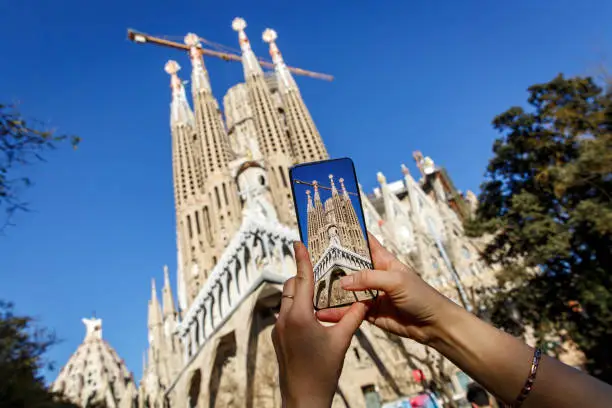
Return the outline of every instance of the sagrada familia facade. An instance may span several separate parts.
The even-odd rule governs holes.
[[[344,305],[356,301],[371,299],[374,295],[373,291],[359,292],[344,291],[339,284],[340,277],[362,269],[369,269],[373,267],[364,233],[355,209],[345,185],[343,177],[339,178],[341,192],[337,189],[334,180],[334,174],[329,174],[331,196],[322,201],[318,181],[314,180],[312,184],[314,191],[314,201],[310,190],[306,190],[307,200],[307,244],[313,267],[315,279],[314,304],[315,308],[319,309]]]
[[[213,93],[196,34],[187,35],[184,42],[190,47],[192,104],[179,74],[179,63],[170,60],[164,68],[170,76],[171,94],[170,119],[177,244],[176,292],[172,290],[169,269],[165,268],[160,302],[154,280],[148,308],[148,349],[138,389],[122,361],[101,336],[101,322],[88,323],[87,336],[52,386],[83,406],[93,398],[104,401],[108,407],[132,408],[193,407],[276,407],[280,405],[277,365],[270,335],[279,307],[283,282],[295,273],[292,242],[299,239],[288,171],[293,164],[329,158],[326,147],[275,42],[277,33],[269,29],[263,33],[275,66],[274,73],[264,73],[250,45],[242,18],[232,21],[241,47],[244,82],[231,87],[223,99],[223,115]],[[477,257],[483,243],[465,237],[462,222],[478,206],[474,193],[459,194],[444,169],[418,153],[413,154],[421,174],[415,179],[404,165],[400,179],[389,183],[383,174],[378,174],[379,187],[370,194],[360,190],[367,229],[404,262],[413,266],[426,281],[456,302],[471,310],[479,294],[493,284],[495,271],[484,266]],[[463,393],[464,374],[432,350],[405,339],[394,337],[364,322],[356,334],[348,352],[333,407],[372,407],[423,391],[423,377],[411,374],[418,371],[448,399]],[[350,251],[364,258],[367,249],[357,243]],[[313,208],[320,206],[315,193]]]

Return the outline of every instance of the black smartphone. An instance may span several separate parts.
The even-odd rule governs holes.
[[[377,298],[377,291],[373,290],[355,292],[343,290],[340,286],[340,278],[359,270],[373,268],[360,195],[354,164],[350,157],[299,164],[289,169],[295,208],[297,216],[301,240],[307,246],[313,266],[315,285],[313,304],[316,310],[349,305],[357,301]]]

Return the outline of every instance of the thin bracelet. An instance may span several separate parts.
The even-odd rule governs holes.
[[[534,352],[531,368],[530,372],[525,384],[515,402],[512,407],[516,408],[520,407],[529,394],[532,389],[534,384],[542,353],[541,348],[536,348]]]

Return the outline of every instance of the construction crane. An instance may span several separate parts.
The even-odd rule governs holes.
[[[190,48],[188,45],[162,38],[146,34],[132,29],[128,29],[128,39],[136,43],[141,44],[149,43],[186,51],[189,52]],[[211,49],[205,48],[200,45],[199,47],[203,55],[211,56],[222,59],[226,61],[240,61],[242,60],[241,56],[230,52],[216,51]],[[333,80],[333,76],[326,74],[315,72],[293,67],[288,67],[289,71],[297,75],[305,76],[313,78],[331,81]],[[259,59],[260,65],[270,68],[274,68],[274,64],[270,62]],[[203,38],[200,38],[201,42],[215,44]]]
[[[312,183],[301,180],[295,179],[292,181],[297,184],[301,184],[306,185],[313,187],[315,186],[315,183]],[[332,191],[332,188],[316,183],[317,188],[320,188],[325,190]],[[347,194],[351,195],[358,196],[358,194],[347,190]]]

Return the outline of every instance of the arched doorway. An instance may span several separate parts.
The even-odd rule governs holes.
[[[202,377],[200,369],[196,369],[191,378],[190,382],[188,398],[188,404],[189,408],[196,408],[198,405],[198,400],[200,396],[201,390]]]
[[[219,345],[218,345],[209,383],[209,408],[229,408],[236,407],[241,405],[241,396],[236,394],[236,390],[240,388],[236,376],[237,365],[236,364],[236,354],[237,348],[235,334],[232,332],[220,339]]]
[[[275,313],[278,313],[280,307],[281,293],[278,289],[261,291],[260,296],[253,310],[253,316],[249,333],[249,339],[247,353],[247,363],[246,408],[275,408],[281,405],[277,361],[271,339],[271,331],[276,320]]]
[[[329,280],[330,282],[328,290],[328,300],[329,298],[328,306],[333,307],[339,305],[351,303],[357,300],[356,295],[352,292],[344,290],[340,285],[340,278],[347,275],[343,269],[336,267],[329,273],[331,274]]]
[[[315,299],[315,307],[319,309],[328,307],[328,302],[327,293],[325,290],[326,286],[326,282],[324,278],[317,283],[317,285]]]

